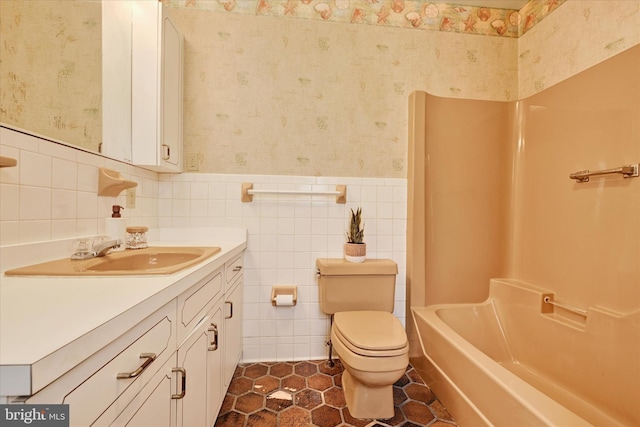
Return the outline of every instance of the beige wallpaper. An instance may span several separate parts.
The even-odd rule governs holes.
[[[455,33],[415,31],[390,27],[370,26],[236,14],[224,14],[185,8],[169,10],[169,14],[185,36],[185,81],[184,136],[186,153],[199,153],[201,160],[200,171],[221,173],[380,177],[406,177],[407,96],[416,89],[426,89],[437,95],[489,99],[514,99],[517,95],[515,59],[518,39],[495,37],[470,37]]]
[[[185,36],[185,153],[199,158],[199,171],[221,173],[405,178],[406,174],[407,98],[417,88],[438,96],[490,100],[514,100],[534,94],[640,42],[640,0],[532,0],[519,11],[468,7],[417,0],[241,0],[164,0],[168,12]],[[78,145],[95,148],[101,137],[100,64],[80,62],[97,54],[95,39],[100,33],[99,2],[34,0],[28,1],[1,0],[0,27],[3,41],[0,74],[0,121]],[[30,38],[40,26],[48,31],[35,42]],[[68,21],[71,15],[83,16],[78,25]],[[37,11],[42,20],[32,19]]]
[[[102,139],[101,54],[101,6],[99,2],[66,0],[59,1],[43,0],[0,0],[0,32],[1,36],[0,57],[0,121],[7,124],[91,150],[96,151]]]
[[[413,90],[420,89],[438,96],[490,100],[515,100],[539,91],[640,42],[638,0],[609,1],[579,0],[529,2],[518,14],[519,39],[503,34],[469,35],[459,26],[432,31],[424,25],[416,29],[405,24],[363,25],[343,22],[333,14],[327,19],[307,11],[319,1],[302,2],[288,14],[283,2],[272,2],[268,13],[240,7],[248,2],[182,1],[170,0],[168,12],[184,33],[186,42],[185,153],[197,154],[201,172],[374,177],[406,177],[407,97]],[[418,2],[404,2],[407,11]],[[363,2],[346,2],[352,9]],[[483,11],[476,9],[474,15],[481,16]]]
[[[518,66],[519,74],[518,78],[519,98],[522,99],[532,95],[640,43],[640,0],[568,0],[544,21],[518,39],[519,47]]]

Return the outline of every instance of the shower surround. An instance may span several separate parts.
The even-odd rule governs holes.
[[[605,312],[613,318],[637,319],[640,311],[640,179],[611,175],[593,178],[584,184],[568,178],[571,173],[585,169],[602,170],[640,162],[640,46],[636,46],[563,82],[523,100],[511,103],[446,99],[418,92],[411,95],[409,170],[407,277],[407,309],[442,304],[480,303],[488,299],[490,278],[501,277],[516,279],[546,290],[556,302],[579,308],[573,311],[540,303],[533,318],[542,323],[553,319],[548,346],[539,348],[542,366],[530,365],[531,355],[523,355],[512,349],[513,363],[521,363],[556,386],[591,403],[623,425],[639,423],[633,405],[640,377],[640,326],[637,321],[626,322],[625,328],[617,328],[617,321],[604,328],[597,312]],[[472,405],[457,393],[446,379],[456,376],[457,365],[450,371],[439,369],[428,349],[424,354],[417,337],[430,340],[407,321],[412,347],[412,365],[432,380],[435,392],[458,421]],[[604,335],[617,338],[599,350],[597,360],[587,358],[581,342],[605,342]],[[566,329],[579,331],[575,339],[555,341]],[[544,325],[532,322],[529,327],[536,330]],[[550,354],[563,355],[553,359]]]

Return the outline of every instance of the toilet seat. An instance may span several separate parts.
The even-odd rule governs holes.
[[[370,357],[384,357],[399,356],[408,353],[408,343],[406,333],[400,321],[392,313],[381,311],[351,311],[349,312],[339,312],[334,315],[333,329],[336,336],[352,353]]]

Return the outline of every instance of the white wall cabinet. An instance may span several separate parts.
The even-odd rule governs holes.
[[[78,427],[99,426],[210,427],[214,425],[228,386],[241,354],[242,330],[242,254],[196,282],[184,292],[128,331],[36,394],[25,399],[25,403],[68,403],[70,407],[70,425]]]
[[[182,172],[183,104],[183,37],[168,17],[164,15],[162,3],[155,1],[132,1],[132,96],[131,103],[132,164],[163,172]]]

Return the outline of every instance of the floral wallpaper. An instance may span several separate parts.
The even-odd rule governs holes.
[[[221,12],[287,17],[356,24],[364,24],[473,34],[510,37],[519,37],[567,0],[531,0],[520,11],[515,10],[481,7],[474,7],[420,0],[236,0],[162,0],[164,4],[170,7],[182,7]]]
[[[98,151],[98,144],[102,141],[101,52],[101,4],[95,1],[0,0],[0,31],[2,42],[0,49],[0,121],[10,125],[94,151]]]
[[[530,0],[520,11],[462,6],[451,3],[411,0],[163,0],[166,12],[185,36],[184,154],[198,158],[197,171],[220,173],[399,178],[406,177],[406,144],[408,128],[407,98],[413,90],[425,90],[436,96],[501,101],[510,101],[534,94],[640,42],[640,0]],[[94,150],[102,139],[99,49],[101,28],[99,2],[78,0],[0,0],[0,27],[2,38],[0,53],[0,121]],[[33,39],[40,26],[47,31]],[[71,16],[83,17],[73,24]]]

